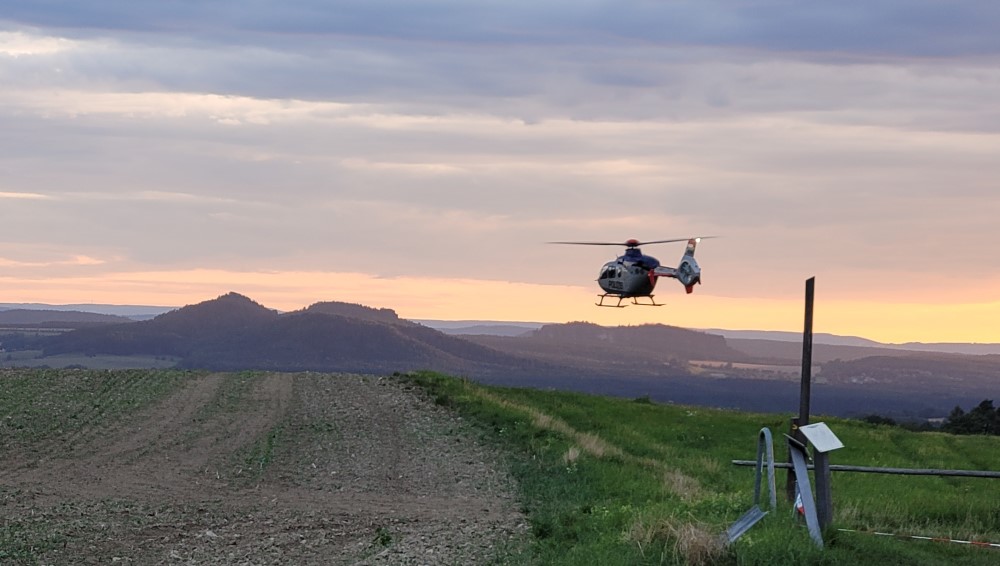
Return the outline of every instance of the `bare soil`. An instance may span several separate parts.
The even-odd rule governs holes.
[[[159,404],[114,424],[95,423],[70,435],[51,438],[8,452],[0,463],[0,507],[9,560],[45,564],[474,564],[502,562],[524,545],[527,527],[516,501],[514,484],[498,455],[476,440],[478,435],[460,419],[398,379],[350,375],[278,374],[194,376]]]

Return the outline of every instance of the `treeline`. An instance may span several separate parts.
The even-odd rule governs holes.
[[[967,413],[958,405],[954,408],[941,428],[943,432],[966,435],[974,435],[979,434],[1000,436],[1000,409],[994,408],[992,400],[983,400],[979,405]]]
[[[898,427],[903,428],[907,430],[919,432],[930,431],[938,431],[940,429],[929,421],[925,420],[910,420],[898,421],[895,419],[876,414],[872,414],[859,419],[870,424]]]
[[[980,404],[967,413],[959,406],[955,407],[939,428],[926,421],[918,422],[907,421],[898,422],[894,419],[875,414],[865,416],[861,420],[876,425],[896,426],[916,431],[937,431],[960,435],[993,435],[1000,436],[1000,408],[995,408],[992,400],[983,400]]]

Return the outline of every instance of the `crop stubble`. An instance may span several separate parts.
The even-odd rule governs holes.
[[[91,416],[87,425],[66,435],[53,434],[27,445],[10,447],[2,462],[0,509],[5,520],[0,552],[25,563],[246,564],[470,564],[495,559],[501,550],[515,547],[525,534],[524,518],[517,512],[513,485],[496,455],[483,447],[461,420],[427,400],[422,393],[395,379],[349,375],[259,373],[192,375],[159,403],[112,423]]]

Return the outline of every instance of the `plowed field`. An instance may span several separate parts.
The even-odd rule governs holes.
[[[513,485],[498,456],[479,443],[465,423],[426,398],[423,393],[394,378],[317,374],[202,374],[167,372],[111,372],[17,370],[0,372],[0,498],[0,564],[473,564],[493,561],[524,541],[526,526],[515,502]]]

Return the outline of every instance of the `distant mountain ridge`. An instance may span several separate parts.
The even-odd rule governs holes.
[[[235,292],[168,312],[149,320],[84,329],[44,339],[44,355],[68,354],[169,356],[179,358],[181,366],[221,370],[260,369],[380,372],[429,368],[459,374],[513,374],[601,376],[612,366],[615,372],[633,375],[687,375],[686,360],[693,358],[741,360],[747,356],[728,347],[723,337],[662,325],[609,328],[587,323],[550,324],[516,337],[476,336],[453,336],[399,317],[392,309],[376,309],[362,305],[325,301],[297,311],[279,313]]]
[[[417,319],[413,321],[448,334],[461,336],[466,335],[507,336],[509,337],[523,335],[542,327],[545,323],[532,322],[480,321],[473,320],[451,321],[424,319]]]
[[[862,337],[837,335],[819,332],[814,334],[814,344],[919,352],[937,352],[976,355],[1000,354],[1000,343],[883,343]],[[540,328],[548,323],[522,321],[516,322],[480,320],[451,320],[416,319],[408,321],[429,327],[451,335],[517,336]],[[176,307],[137,305],[83,304],[56,305],[40,303],[0,303],[0,312],[16,310],[72,311],[114,315],[136,320],[146,320],[177,309]],[[719,335],[729,340],[761,340],[775,342],[801,342],[801,332],[748,330],[711,329],[691,329],[697,332]],[[356,318],[365,318],[364,311],[372,311],[370,318],[384,316],[404,322],[392,309],[367,307],[363,305],[337,302],[319,302],[306,309],[335,309],[328,314],[339,314]],[[387,311],[392,314],[375,315],[381,311]]]
[[[632,327],[605,327],[589,323],[577,322],[573,323],[546,325],[534,331],[517,336],[466,335],[464,339],[519,356],[541,360],[554,365],[576,368],[580,372],[631,377],[674,377],[691,375],[688,360],[701,358],[735,360],[747,359],[746,355],[729,348],[722,337],[663,325],[643,325]]]
[[[65,353],[174,356],[181,359],[180,366],[218,370],[263,369],[290,371],[390,372],[402,370],[431,369],[461,374],[471,371],[488,372],[502,368],[526,370],[537,364],[400,319],[392,309],[377,309],[344,303],[318,303],[300,311],[280,313],[237,293],[229,293],[215,299],[177,309],[148,320],[79,330],[52,337],[45,342],[45,355],[56,355]]]
[[[446,334],[458,336],[477,336],[477,335],[514,337],[527,335],[538,329],[533,327],[514,325],[494,325],[484,324],[480,325],[449,327],[432,327]]]
[[[403,324],[410,325],[414,323],[405,319],[401,319],[393,309],[385,308],[375,308],[358,304],[328,301],[313,304],[299,312],[336,315],[363,320],[393,324]]]
[[[883,343],[864,338],[849,336],[843,336],[826,333],[815,333],[813,339],[814,344],[822,344],[830,346],[839,346],[873,348],[890,350],[936,352],[975,355],[983,355],[1000,354],[1000,343],[922,343],[918,342],[896,343]],[[802,342],[802,332],[741,330],[708,329],[704,332],[721,335],[730,340],[766,340],[778,342]]]
[[[17,309],[0,310],[0,325],[39,325],[51,323],[61,324],[66,323],[113,323],[132,322],[127,317],[90,312],[76,311]]]
[[[704,330],[704,332],[720,335],[728,339],[768,340],[802,342],[802,332],[751,330],[730,330],[713,328]],[[851,336],[843,336],[819,332],[815,332],[813,337],[814,343],[842,346],[880,347],[885,345],[876,341],[864,338]]]
[[[293,312],[278,312],[237,293],[229,293],[214,299],[172,310],[148,320],[96,324],[70,331],[16,333],[4,335],[5,359],[13,364],[20,358],[10,353],[42,349],[47,357],[62,355],[77,360],[104,355],[135,356],[179,360],[178,367],[217,370],[322,371],[378,374],[429,369],[503,385],[549,387],[615,395],[650,394],[661,400],[772,411],[793,406],[802,345],[794,341],[727,338],[716,334],[658,324],[610,327],[581,322],[543,325],[517,336],[477,335],[454,336],[398,316],[392,309],[378,309],[350,303],[322,302]],[[958,404],[977,403],[996,388],[1000,356],[925,353],[878,347],[814,344],[816,406],[842,415],[874,410],[940,416]],[[46,357],[33,359],[35,365],[45,364]]]
[[[659,324],[647,324],[635,326],[606,327],[584,322],[546,325],[530,334],[534,339],[562,344],[572,343],[605,344],[618,349],[650,351],[668,354],[682,360],[705,359],[736,361],[745,358],[744,354],[730,348],[724,338],[697,331]]]
[[[175,309],[176,307],[133,305],[87,304],[72,304],[58,305],[39,303],[0,303],[0,312],[19,309],[32,310],[67,311],[72,311],[122,316],[135,320],[144,320]]]

